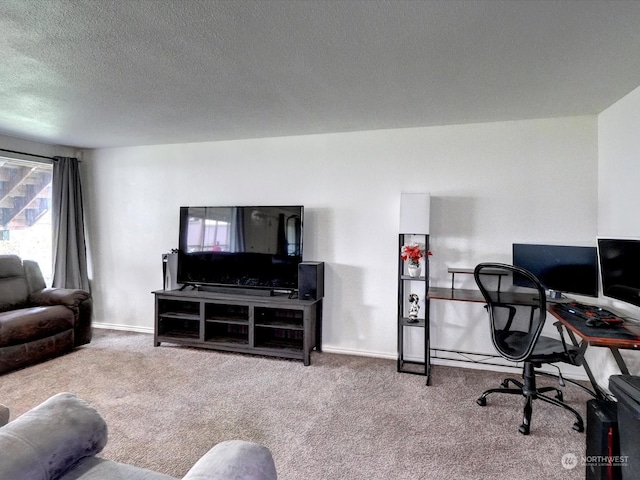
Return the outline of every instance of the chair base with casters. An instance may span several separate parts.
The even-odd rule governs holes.
[[[523,395],[526,399],[523,414],[523,420],[518,429],[521,434],[528,435],[530,432],[533,400],[537,399],[561,407],[570,412],[574,415],[576,420],[572,428],[578,432],[584,432],[584,423],[582,417],[575,409],[563,402],[563,395],[561,390],[551,386],[536,388],[535,365],[530,362],[525,362],[524,369],[523,382],[512,378],[507,378],[502,381],[501,388],[494,388],[486,390],[477,400],[476,403],[481,406],[487,406],[487,395],[495,393]],[[545,395],[548,392],[555,392],[555,398]],[[517,388],[509,388],[509,383],[513,383]]]

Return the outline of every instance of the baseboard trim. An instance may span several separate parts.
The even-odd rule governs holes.
[[[93,322],[92,325],[94,328],[103,329],[126,331],[140,333],[153,334],[154,332],[153,328],[149,327],[141,327],[125,325],[105,323],[101,322]]]
[[[339,348],[328,346],[322,345],[322,352],[346,355],[359,356],[378,358],[393,360],[397,359],[397,354],[389,354],[377,352]]]
[[[449,366],[454,367],[503,372],[514,372],[514,367],[506,366],[489,365],[480,363],[473,363],[460,361],[452,359],[444,359],[432,358],[432,365]],[[385,353],[333,347],[323,345],[322,351],[328,353],[356,356],[378,358],[390,360],[397,360],[397,355]],[[153,328],[149,327],[140,327],[99,322],[93,322],[94,328],[115,330],[149,334],[154,334]],[[587,381],[589,380],[586,374],[582,375],[569,374],[563,373],[566,378],[579,381]],[[548,373],[556,373],[555,369],[550,369]],[[415,361],[423,361],[416,358]],[[541,371],[547,371],[545,368]]]

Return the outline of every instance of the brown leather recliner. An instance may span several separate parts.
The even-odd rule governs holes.
[[[36,363],[70,351],[76,347],[90,342],[92,334],[91,326],[92,302],[89,292],[82,290],[55,288],[47,288],[42,274],[36,262],[22,259],[14,255],[0,255],[0,374]]]

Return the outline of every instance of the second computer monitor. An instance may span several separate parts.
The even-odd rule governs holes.
[[[598,243],[601,273],[602,277],[603,295],[612,298],[626,302],[636,306],[640,306],[640,239],[608,238],[599,238]]]
[[[598,297],[598,263],[596,247],[557,245],[525,244],[513,244],[513,265],[523,268],[534,274],[545,288],[557,294],[560,292],[594,297]],[[516,274],[513,279],[514,285],[527,286]]]

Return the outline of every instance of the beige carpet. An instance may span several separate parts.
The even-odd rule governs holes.
[[[572,431],[573,418],[559,408],[536,402],[530,436],[518,434],[523,400],[520,396],[490,395],[487,407],[477,407],[475,400],[485,388],[497,386],[503,374],[450,367],[434,367],[432,387],[424,386],[424,377],[396,373],[394,361],[314,352],[311,366],[305,367],[300,362],[223,353],[165,345],[153,348],[152,335],[102,330],[95,330],[93,343],[62,357],[0,377],[0,401],[12,409],[11,419],[60,391],[74,392],[95,406],[106,419],[111,437],[102,456],[180,477],[213,445],[225,439],[237,438],[257,441],[272,449],[280,480],[319,479],[405,480],[426,479],[584,479],[584,466],[565,470],[561,462],[564,453],[584,457],[585,434]],[[576,387],[565,390],[565,399],[582,413],[589,396]]]

